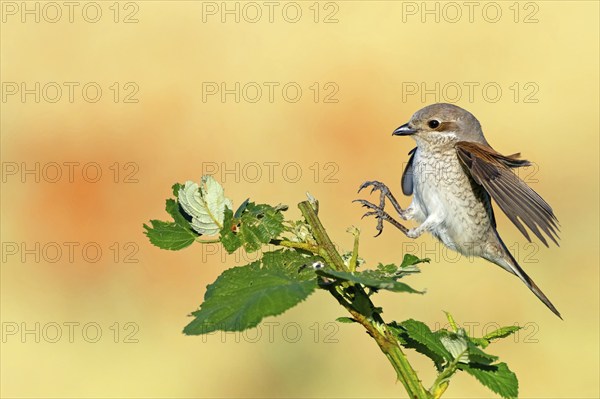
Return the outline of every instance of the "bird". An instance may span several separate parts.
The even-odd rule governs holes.
[[[393,131],[393,136],[409,136],[416,141],[416,147],[409,152],[409,158],[402,175],[401,184],[402,192],[407,196],[413,195],[409,207],[403,210],[387,185],[375,180],[363,182],[358,191],[371,187],[371,193],[377,190],[380,195],[379,205],[363,199],[354,200],[369,209],[362,217],[375,216],[377,220],[377,237],[383,230],[383,221],[389,222],[413,240],[427,231],[449,248],[461,254],[483,258],[514,274],[557,316],[562,319],[560,312],[517,262],[499,235],[492,205],[492,199],[530,243],[531,239],[526,227],[548,247],[548,238],[558,246],[559,222],[553,211],[547,202],[511,170],[532,164],[528,161],[520,158],[520,154],[503,155],[492,148],[484,136],[480,122],[468,111],[456,105],[447,103],[437,103],[426,106],[414,113],[410,120]],[[402,220],[418,222],[416,227],[409,229],[384,210],[386,197]]]

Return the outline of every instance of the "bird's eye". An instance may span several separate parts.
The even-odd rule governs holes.
[[[432,129],[436,129],[440,124],[440,122],[436,120],[431,120],[426,124]]]

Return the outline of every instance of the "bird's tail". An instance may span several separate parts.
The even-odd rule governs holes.
[[[556,315],[562,320],[562,317],[560,313],[557,309],[543,292],[518,264],[498,234],[495,234],[504,250],[505,255],[503,260],[505,264],[499,265],[519,277],[536,296]]]

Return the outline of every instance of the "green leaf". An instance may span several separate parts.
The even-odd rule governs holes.
[[[483,338],[469,337],[469,341],[473,343],[475,345],[485,349],[490,343],[491,342]]]
[[[432,332],[428,326],[424,323],[413,319],[409,319],[399,324],[404,332],[402,335],[403,340],[407,343],[404,345],[408,348],[414,349],[433,360],[439,370],[441,364],[445,361],[451,361],[453,357],[445,347],[437,334]]]
[[[507,326],[498,329],[487,334],[483,337],[479,338],[473,337],[468,338],[473,344],[481,347],[485,349],[491,342],[493,340],[498,339],[505,338],[513,334],[522,328],[518,326]]]
[[[391,275],[397,273],[398,271],[398,266],[394,264],[387,264],[385,265],[381,263],[380,262],[377,266],[377,270],[379,270],[384,273]]]
[[[284,228],[283,223],[283,215],[280,208],[276,208],[265,204],[256,204],[248,201],[239,218],[235,218],[232,211],[226,208],[224,214],[223,227],[221,230],[221,242],[226,250],[231,253],[243,246],[247,252],[254,252],[258,250],[265,244],[269,243],[272,239],[277,238]]]
[[[372,303],[367,296],[363,295],[354,295],[351,301],[352,307],[361,314],[367,317],[372,318],[374,313],[382,313],[379,309],[374,308]]]
[[[504,398],[516,398],[518,395],[518,381],[516,376],[508,367],[505,363],[499,363],[494,365],[475,365],[471,364],[467,365],[461,364],[458,365],[459,369],[463,370],[474,377],[491,390]]]
[[[425,263],[423,262],[430,263],[430,259],[429,258],[425,258],[421,259],[414,255],[410,254],[405,254],[402,262],[400,266],[400,268],[407,268],[411,266],[413,266],[420,263]]]
[[[377,270],[383,274],[396,279],[401,278],[407,275],[420,272],[420,269],[415,265],[425,262],[429,262],[429,259],[426,258],[422,259],[410,254],[405,254],[402,262],[400,266],[393,264],[385,264],[379,263],[377,266]]]
[[[517,331],[521,329],[521,327],[517,326],[505,326],[507,327],[503,327],[485,335],[483,339],[490,341],[494,339],[498,339],[507,337],[511,335]]]
[[[387,324],[388,329],[398,340],[402,346],[406,346],[406,340],[407,334],[404,328],[399,324],[395,321],[393,321]]]
[[[450,332],[443,331],[443,333],[438,335],[440,340],[443,345],[452,356],[453,359],[457,359],[458,363],[469,363],[468,342],[464,334],[458,334]]]
[[[335,320],[338,321],[340,323],[353,323],[358,321],[353,318],[347,317],[339,317]]]
[[[239,234],[238,219],[233,219],[233,211],[229,209],[225,209],[224,213],[223,228],[220,233],[220,239],[221,243],[228,253],[232,253],[239,248],[243,246],[244,240],[241,234]]]
[[[189,221],[185,217],[180,210],[179,204],[173,199],[166,199],[166,211],[172,216],[175,223],[185,228],[190,231],[192,231]],[[199,236],[196,233],[195,236]]]
[[[197,235],[184,227],[176,223],[156,220],[150,220],[151,226],[144,224],[145,232],[151,243],[160,248],[170,250],[179,250],[192,244],[196,240]]]
[[[451,327],[454,332],[457,332],[459,328],[453,317],[449,312],[445,311],[444,314],[445,312],[448,321]]]
[[[423,294],[423,292],[415,290],[407,284],[396,281],[401,276],[393,274],[391,275],[381,269],[375,270],[367,270],[353,273],[328,269],[317,270],[317,274],[327,277],[343,281],[348,281],[364,285],[374,290],[384,289],[395,292],[406,292]]]
[[[314,273],[310,270],[299,271],[302,265],[315,259],[301,254],[292,250],[279,250],[265,253],[262,259],[245,266],[237,267],[227,270],[220,275],[214,283],[208,286],[203,302],[199,310],[193,312],[195,319],[185,327],[183,332],[188,335],[194,335],[205,334],[216,330],[231,331],[240,331],[254,327],[265,317],[280,314],[307,298],[317,287],[317,283]]]
[[[179,194],[179,190],[183,187],[183,185],[179,183],[175,183],[172,187],[173,196],[177,198],[178,194]]]
[[[498,360],[498,357],[487,353],[478,348],[476,345],[469,341],[468,346],[468,351],[469,359],[470,363],[485,365],[489,365]]]
[[[189,223],[181,213],[177,202],[172,199],[167,199],[165,209],[173,218],[174,222],[167,222],[156,220],[150,220],[151,227],[144,223],[145,233],[152,244],[162,249],[175,250],[179,250],[192,244],[198,236],[191,228]],[[175,189],[176,184],[173,188]]]
[[[246,208],[249,202],[249,198],[247,198],[238,208],[235,212],[234,217],[235,218],[240,218],[243,212]]]
[[[200,234],[209,235],[215,235],[223,228],[224,209],[232,209],[232,205],[231,200],[225,197],[223,187],[210,175],[202,176],[200,184],[188,180],[183,187],[180,187],[177,195],[178,201],[186,213],[192,217],[191,225],[194,230]]]

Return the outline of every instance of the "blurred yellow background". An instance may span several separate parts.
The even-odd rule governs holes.
[[[186,337],[180,332],[200,303],[206,287],[225,269],[255,259],[243,254],[227,256],[216,246],[193,246],[177,253],[153,248],[142,233],[142,224],[150,219],[168,219],[163,206],[173,184],[213,172],[237,207],[248,196],[259,202],[290,204],[289,219],[300,217],[296,205],[309,191],[320,200],[322,220],[335,241],[349,250],[352,237],[344,231],[350,224],[362,228],[361,254],[368,262],[399,262],[405,250],[434,260],[408,282],[429,292],[425,296],[382,293],[375,298],[387,320],[420,319],[435,327],[448,311],[480,335],[500,325],[525,325],[517,337],[489,347],[518,375],[523,398],[599,397],[599,196],[599,46],[598,1],[564,1],[472,3],[364,1],[267,3],[166,1],[43,3],[2,1],[1,38],[2,227],[1,310],[2,331],[0,395],[8,397],[405,397],[389,363],[360,327],[331,323],[344,312],[322,291],[297,307],[246,334],[216,334],[205,337]],[[536,164],[522,176],[552,205],[561,223],[561,248],[528,243],[505,217],[498,214],[499,231],[517,258],[563,314],[563,322],[546,309],[519,280],[484,260],[459,259],[426,235],[413,243],[389,226],[374,240],[375,220],[359,220],[364,210],[351,203],[361,182],[374,178],[391,184],[404,206],[411,201],[401,195],[399,180],[413,140],[391,136],[391,132],[425,104],[448,100],[471,111],[481,122],[489,142],[501,153],[519,152]],[[454,377],[447,398],[494,397],[467,374]],[[434,380],[432,363],[418,354],[408,353],[427,386]]]

